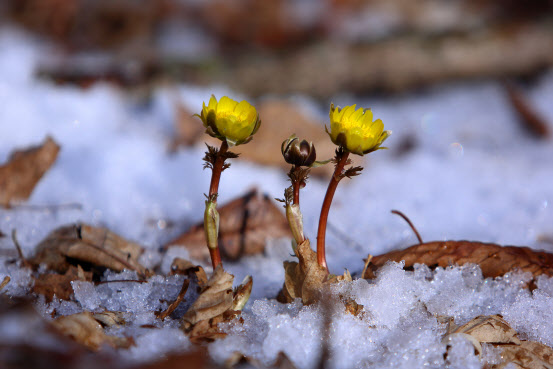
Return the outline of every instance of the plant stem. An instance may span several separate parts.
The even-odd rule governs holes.
[[[216,201],[218,193],[219,183],[225,160],[226,159],[224,154],[228,151],[228,145],[225,139],[222,143],[212,168],[212,176],[210,184],[208,200],[212,202],[216,205]],[[208,247],[213,268],[214,269],[220,264],[222,264],[219,248],[217,244],[218,233],[215,236],[215,242],[216,247],[213,248],[209,247],[210,241],[208,240]],[[207,229],[206,231],[206,239],[208,236]]]
[[[301,182],[300,180],[296,180],[295,182],[294,180],[292,184],[293,188],[293,204],[298,205],[299,207],[299,202],[300,192]],[[294,169],[292,170],[299,171],[300,169],[300,167],[294,167]]]
[[[217,194],[222,170],[225,160],[224,154],[227,152],[228,148],[227,140],[223,141],[219,150],[214,165],[213,163],[211,183],[210,181],[209,198]]]
[[[328,215],[333,197],[335,193],[338,184],[342,177],[343,170],[349,156],[349,152],[340,150],[336,156],[336,167],[328,187],[323,203],[320,215],[317,237],[317,258],[318,264],[328,270],[328,267],[326,262],[325,247],[326,226],[327,226]]]

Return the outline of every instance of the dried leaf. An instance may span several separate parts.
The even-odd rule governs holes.
[[[69,259],[91,264],[96,267],[102,267],[111,269],[115,271],[121,271],[125,269],[133,270],[144,276],[147,270],[138,262],[138,258],[143,251],[142,247],[121,237],[106,229],[83,224],[76,226],[71,225],[59,228],[50,233],[36,248],[35,257],[30,261],[35,264],[46,264],[49,269],[63,273],[68,270],[70,266]]]
[[[45,296],[46,302],[51,302],[54,296],[63,300],[70,300],[74,292],[72,287],[71,282],[76,280],[83,281],[92,281],[92,272],[85,272],[79,264],[76,268],[72,264],[64,274],[57,274],[47,273],[41,274],[34,279],[34,283],[32,291],[37,294]]]
[[[203,320],[185,330],[191,342],[197,344],[213,342],[214,340],[224,338],[227,334],[223,332],[218,328],[218,324],[220,323],[229,321],[235,318],[240,313],[232,310],[228,310],[222,314],[212,318],[205,320]]]
[[[252,277],[248,275],[244,279],[240,285],[234,290],[233,295],[233,303],[232,310],[237,311],[242,311],[244,307],[248,301],[250,297],[253,286],[253,281]]]
[[[346,312],[355,316],[358,316],[363,310],[364,306],[357,303],[355,300],[351,299],[347,299],[345,302]]]
[[[373,257],[370,264],[364,273],[363,278],[374,278],[376,270],[385,264],[389,260],[398,262],[404,260],[406,268],[411,268],[417,263],[425,264],[431,267],[439,266],[444,268],[451,265],[462,265],[466,263],[474,263],[479,265],[484,277],[497,277],[516,269],[526,272],[530,272],[536,277],[542,274],[553,277],[553,254],[524,247],[510,246],[502,246],[495,244],[465,241],[436,241],[409,247],[403,250],[397,250],[378,256]]]
[[[553,369],[553,349],[537,342],[519,340],[516,333],[500,315],[494,315],[490,316],[478,316],[466,324],[453,330],[452,332],[445,335],[442,341],[446,342],[456,335],[461,335],[468,340],[474,345],[476,354],[480,355],[482,351],[481,343],[486,343],[490,344],[501,349],[501,363],[489,366],[490,368],[495,369],[505,368],[508,364],[513,363],[516,368],[531,369],[541,369],[548,368]]]
[[[64,335],[83,345],[93,351],[99,350],[102,345],[106,344],[115,348],[129,348],[132,344],[132,340],[125,338],[110,336],[105,334],[101,325],[94,318],[90,312],[84,312],[58,318],[52,323],[55,329]]]
[[[33,147],[22,151],[16,151],[9,158],[7,163],[0,167],[0,206],[4,206],[9,207],[12,202],[26,200],[31,194],[36,185],[42,177],[55,161],[60,148],[52,138],[47,137],[42,145]]]
[[[104,327],[118,327],[126,324],[124,317],[124,313],[117,311],[107,311],[97,313],[93,314],[94,319]]]
[[[194,279],[200,288],[204,288],[207,284],[208,281],[207,276],[202,266],[194,264],[187,260],[180,258],[175,258],[171,266],[171,275],[177,274],[182,275],[186,275],[190,278]]]
[[[301,298],[304,305],[308,305],[319,301],[324,284],[332,283],[336,283],[340,281],[352,281],[351,276],[347,270],[343,276],[333,276],[329,275],[326,269],[318,264],[316,253],[311,249],[309,239],[297,246],[296,252],[299,262],[284,262],[285,275],[285,279],[283,287],[277,298],[278,302],[288,303],[292,302],[295,298]]]
[[[289,227],[285,217],[272,199],[265,195],[261,196],[255,189],[245,195],[222,206],[218,209],[220,216],[219,245],[223,258],[234,260],[238,259],[243,255],[251,255],[260,253],[264,250],[266,242],[269,238],[291,237]],[[203,222],[194,226],[185,233],[165,246],[183,245],[188,249],[191,258],[209,261],[209,251],[206,244]]]
[[[479,356],[482,352],[482,343],[499,344],[514,344],[518,345],[522,342],[517,338],[517,332],[509,326],[507,322],[499,315],[493,315],[489,316],[479,316],[473,319],[464,325],[456,328],[452,332],[445,335],[442,342],[448,342],[452,337],[461,335],[472,343],[475,349],[475,353]]]
[[[159,361],[139,366],[135,369],[184,369],[188,368],[201,369],[214,369],[214,367],[210,361],[206,348],[198,345],[194,350],[184,353],[170,356]]]
[[[552,348],[537,342],[527,341],[522,341],[520,345],[504,345],[500,346],[501,350],[501,357],[503,361],[501,364],[491,366],[492,369],[501,369],[506,367],[510,363],[515,364],[515,368],[532,369],[553,369],[553,350]]]
[[[232,285],[234,276],[224,271],[220,263],[216,269],[198,298],[188,310],[183,317],[183,321],[190,325],[194,325],[199,322],[213,318],[222,314],[226,311],[232,308],[233,302],[233,292]]]

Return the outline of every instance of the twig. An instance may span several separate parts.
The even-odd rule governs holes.
[[[538,115],[534,108],[524,96],[522,92],[512,83],[508,82],[504,82],[504,86],[510,101],[513,107],[517,112],[519,116],[519,120],[524,124],[525,128],[537,137],[546,138],[550,136],[549,127],[542,117]]]
[[[5,276],[3,280],[0,285],[0,291],[2,291],[6,285],[10,282],[11,278],[9,276]]]
[[[364,267],[361,276],[361,278],[364,278],[365,274],[367,269],[370,264],[371,260],[372,262],[373,255],[369,254],[366,260],[365,261]]]
[[[422,245],[423,241],[419,233],[408,217],[400,211],[398,210],[391,210],[391,213],[398,215],[404,219],[409,225],[415,234],[419,242],[420,245],[421,243]]]
[[[158,317],[162,320],[163,320],[173,312],[180,304],[183,300],[189,286],[190,281],[189,279],[185,279],[182,286],[180,291],[176,299],[173,303],[169,305],[167,309],[159,314]]]
[[[16,249],[24,267],[31,267],[30,263],[27,261],[22,252],[21,246],[20,245],[17,239],[17,233],[16,229],[13,229],[11,234],[13,243],[14,243]]]

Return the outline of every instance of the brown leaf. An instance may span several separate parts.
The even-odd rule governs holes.
[[[47,273],[41,274],[34,279],[34,284],[32,289],[33,293],[39,294],[45,296],[46,302],[51,302],[54,295],[58,298],[64,300],[70,300],[73,293],[71,282],[76,280],[83,281],[92,281],[92,272],[85,272],[79,264],[77,267],[71,265],[64,274],[57,274]]]
[[[7,163],[0,167],[0,206],[4,206],[9,207],[12,201],[19,201],[26,200],[30,195],[38,182],[55,161],[60,148],[52,138],[47,137],[42,145],[33,147],[12,153]]]
[[[218,324],[224,322],[230,321],[241,313],[230,309],[225,312],[215,317],[205,320],[203,320],[185,330],[191,342],[197,344],[213,342],[214,340],[224,338],[227,334],[219,329]]]
[[[374,278],[376,270],[385,264],[389,260],[398,262],[404,260],[406,268],[411,268],[417,263],[425,264],[431,267],[439,266],[444,268],[451,265],[462,265],[466,263],[474,263],[479,265],[484,277],[497,277],[516,269],[526,272],[530,272],[536,277],[542,274],[553,276],[553,254],[524,247],[510,246],[502,246],[495,244],[466,241],[435,241],[412,246],[402,250],[397,250],[378,256],[373,257],[363,276],[370,279]]]
[[[344,280],[351,281],[351,275],[346,271],[343,276],[331,276],[326,269],[318,264],[316,253],[311,249],[309,239],[306,240],[296,247],[296,255],[298,258],[299,262],[284,262],[285,275],[285,279],[283,287],[277,298],[278,301],[284,303],[290,303],[296,298],[301,298],[304,305],[308,305],[316,302],[320,299],[323,286],[329,283],[336,283]]]
[[[103,267],[118,271],[127,269],[136,271],[139,275],[145,275],[146,269],[138,262],[138,258],[143,251],[142,246],[126,240],[107,229],[82,224],[77,226],[72,225],[59,228],[50,233],[36,248],[35,256],[30,261],[34,264],[46,264],[49,269],[64,273],[70,266],[69,259],[91,264],[96,267]]]
[[[93,314],[94,319],[104,327],[114,327],[112,326],[118,327],[127,323],[124,318],[124,314],[122,312],[114,311],[106,311],[98,313]]]
[[[529,341],[522,341],[520,345],[506,345],[500,346],[501,350],[501,357],[503,361],[501,364],[492,366],[491,368],[496,369],[505,368],[510,363],[514,363],[516,368],[531,369],[553,369],[553,349],[550,347],[537,342]]]
[[[269,238],[292,237],[285,217],[272,199],[265,195],[261,196],[255,188],[243,196],[232,201],[222,206],[218,209],[220,216],[219,245],[223,258],[234,260],[238,259],[243,255],[251,255],[260,253],[264,250],[266,242]],[[166,248],[175,245],[183,245],[188,249],[191,258],[209,261],[209,251],[206,244],[203,222],[201,222],[176,239],[167,244]]]
[[[217,368],[210,363],[209,357],[206,347],[198,346],[192,351],[175,355],[171,355],[159,361],[143,365],[137,367],[137,369],[188,369],[192,368],[197,369],[212,369]]]
[[[499,315],[493,315],[489,316],[479,316],[462,326],[445,335],[442,341],[446,342],[455,335],[461,335],[468,340],[474,345],[476,354],[480,355],[482,351],[481,343],[486,343],[490,344],[501,349],[501,363],[488,366],[485,366],[495,369],[505,368],[509,363],[514,363],[516,368],[533,369],[538,369],[548,368],[553,369],[553,349],[537,342],[529,341],[521,341],[517,336],[517,332],[509,326],[507,322]]]
[[[478,316],[462,326],[458,327],[451,332],[445,335],[442,342],[446,342],[455,336],[463,336],[473,344],[476,355],[481,355],[482,351],[481,343],[500,344],[513,344],[518,345],[522,342],[517,338],[517,332],[509,326],[507,322],[499,315],[493,315],[489,316]]]
[[[187,260],[180,258],[175,258],[172,263],[170,275],[178,274],[181,275],[186,275],[190,278],[194,279],[200,288],[204,288],[208,281],[207,276],[202,266],[194,264]]]
[[[234,276],[224,271],[221,264],[219,264],[205,287],[201,292],[200,295],[183,317],[183,321],[191,325],[193,325],[201,321],[210,319],[222,314],[226,311],[232,308],[233,302],[233,292],[232,285]]]
[[[55,329],[64,335],[83,345],[93,351],[99,350],[102,345],[106,344],[115,348],[129,348],[132,344],[132,340],[119,337],[109,336],[105,334],[101,325],[94,318],[90,312],[85,312],[81,313],[59,317],[52,323]]]

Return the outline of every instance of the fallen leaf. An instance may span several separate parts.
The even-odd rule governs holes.
[[[200,288],[204,288],[206,285],[208,280],[205,271],[202,266],[196,265],[189,261],[181,258],[175,258],[172,263],[170,275],[178,274],[182,275],[186,275],[190,278],[194,279]]]
[[[243,255],[251,255],[263,252],[267,239],[285,237],[292,237],[286,218],[272,199],[265,195],[259,195],[258,191],[254,189],[246,194],[222,206],[218,210],[220,215],[219,236],[219,245],[222,257],[226,259],[237,260]],[[168,243],[165,248],[178,245],[182,245],[188,249],[191,258],[205,261],[209,261],[209,251],[206,244],[203,222],[201,222],[176,239]]]
[[[26,200],[31,194],[35,186],[46,172],[56,160],[60,148],[52,138],[47,137],[42,145],[29,148],[25,150],[14,152],[9,158],[7,163],[0,167],[0,206],[9,207],[12,202]]]
[[[159,361],[138,366],[136,369],[188,369],[192,368],[197,369],[214,369],[216,368],[211,362],[206,348],[201,346],[196,346],[193,350],[187,352],[166,357]]]
[[[94,319],[104,327],[118,327],[126,324],[124,317],[124,313],[117,311],[107,311],[97,313],[93,314]]]
[[[499,315],[492,315],[490,316],[479,316],[473,319],[464,325],[456,328],[445,334],[442,342],[447,343],[453,337],[457,335],[463,337],[473,344],[475,350],[475,354],[481,355],[482,351],[481,343],[486,343],[501,349],[501,363],[492,365],[486,364],[485,368],[498,369],[504,368],[509,364],[513,363],[515,368],[532,369],[553,369],[553,349],[537,342],[529,341],[521,341],[517,336],[517,332]]]
[[[61,227],[50,233],[36,248],[35,256],[29,261],[36,265],[46,264],[49,269],[54,270],[60,273],[65,273],[71,265],[69,260],[75,260],[98,267],[108,268],[118,272],[127,269],[135,271],[143,277],[147,271],[137,260],[143,251],[142,247],[135,243],[126,240],[107,229],[82,224]]]
[[[441,341],[445,343],[449,342],[454,336],[461,336],[470,341],[473,345],[475,349],[475,354],[481,355],[482,351],[481,343],[500,344],[514,344],[518,345],[522,342],[517,337],[517,332],[509,326],[507,322],[499,315],[493,315],[489,316],[479,316],[473,319],[464,325],[456,328],[450,332],[447,333]]]
[[[542,251],[537,251],[527,247],[507,246],[502,246],[495,244],[466,241],[435,241],[412,246],[402,250],[397,250],[378,256],[372,257],[371,264],[366,268],[363,278],[371,279],[375,277],[375,271],[389,261],[405,261],[405,268],[412,268],[416,263],[425,264],[431,267],[447,267],[451,265],[462,265],[466,263],[479,264],[484,277],[497,277],[516,269],[526,272],[530,272],[536,277],[542,274],[553,277],[553,254]]]
[[[234,276],[224,271],[220,263],[216,268],[206,285],[202,289],[199,296],[182,318],[182,327],[192,342],[196,343],[209,342],[227,335],[219,329],[218,324],[223,322],[227,322],[239,315],[250,296],[253,282],[251,276],[247,276],[242,284],[233,291],[232,286]]]
[[[92,281],[92,272],[85,272],[79,264],[77,267],[71,265],[64,274],[50,273],[44,273],[35,278],[34,279],[34,284],[32,289],[33,293],[39,294],[45,296],[46,302],[51,302],[54,296],[63,300],[70,300],[73,293],[71,282],[76,280],[83,281]]]
[[[491,366],[492,369],[501,369],[506,367],[510,363],[515,364],[515,368],[530,369],[553,369],[553,349],[550,347],[537,342],[529,341],[522,341],[520,345],[506,345],[498,346],[502,349],[501,353],[501,357],[503,361],[501,364]]]
[[[232,308],[233,302],[233,292],[232,285],[234,276],[224,271],[220,263],[212,275],[207,284],[202,290],[199,296],[183,317],[183,321],[191,325],[193,325],[203,320],[208,320],[222,314],[226,311]]]
[[[115,348],[129,348],[132,344],[132,340],[125,338],[110,336],[105,334],[102,327],[90,312],[84,312],[56,318],[52,324],[57,331],[93,351],[99,350],[102,345],[106,344]]]
[[[303,304],[308,305],[316,302],[320,300],[322,289],[325,284],[334,283],[341,281],[352,281],[351,276],[347,270],[342,276],[337,276],[329,275],[326,269],[318,264],[316,253],[311,249],[309,240],[307,239],[296,247],[296,255],[298,258],[298,262],[284,262],[285,276],[284,285],[277,298],[278,301],[284,303],[290,303],[296,298],[302,298]]]

